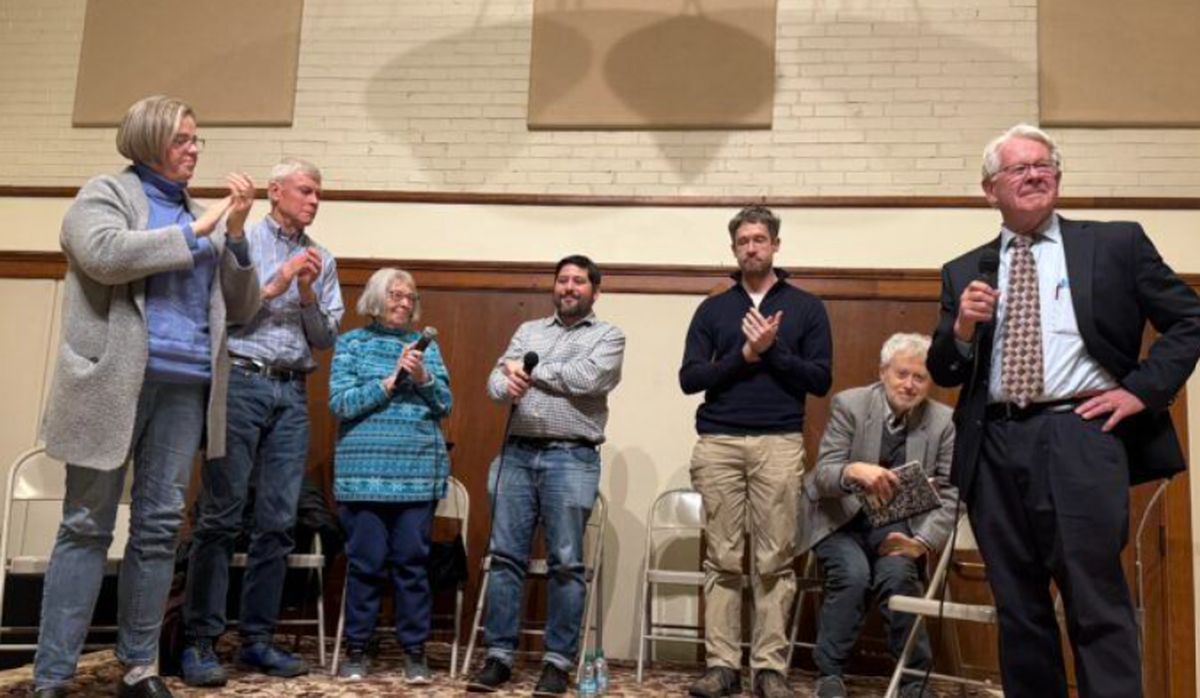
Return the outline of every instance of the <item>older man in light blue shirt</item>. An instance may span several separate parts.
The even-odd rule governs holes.
[[[254,492],[248,563],[242,586],[239,631],[242,647],[237,661],[241,666],[273,676],[296,676],[308,671],[304,661],[272,646],[286,569],[286,558],[293,548],[292,531],[306,465],[309,433],[305,376],[316,368],[313,349],[329,349],[335,344],[344,308],[333,257],[304,232],[317,213],[321,189],[321,172],[309,162],[288,158],[273,168],[268,192],[272,211],[247,233],[254,264],[263,283],[261,311],[248,323],[232,330],[229,343],[231,370],[228,401],[227,455],[205,463],[190,561],[184,618],[189,644],[181,661],[185,682],[192,686],[221,686],[227,675],[213,651],[213,645],[226,626],[225,612],[230,562],[250,490]]]

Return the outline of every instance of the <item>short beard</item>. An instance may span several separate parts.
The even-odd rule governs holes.
[[[565,308],[561,301],[555,303],[556,311],[560,318],[567,320],[577,320],[587,316],[591,312],[592,302],[581,297],[577,299],[573,308]]]

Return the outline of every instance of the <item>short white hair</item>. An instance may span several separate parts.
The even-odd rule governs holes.
[[[926,360],[931,343],[931,336],[915,333],[896,333],[887,339],[882,348],[880,358],[880,368],[886,368],[898,354],[908,355]]]
[[[368,280],[357,302],[356,309],[360,315],[378,320],[384,314],[386,298],[393,284],[399,282],[409,287],[416,296],[409,322],[417,322],[421,316],[421,305],[418,291],[415,281],[409,272],[395,268],[385,267],[377,270]]]
[[[998,174],[1002,166],[999,151],[1008,141],[1018,138],[1035,141],[1043,144],[1049,149],[1051,158],[1057,168],[1061,171],[1063,162],[1061,153],[1054,139],[1046,132],[1036,127],[1026,123],[1019,123],[992,140],[984,149],[982,165],[982,180],[989,180]]]
[[[309,176],[320,184],[322,178],[320,170],[312,163],[301,158],[287,157],[271,168],[269,183],[279,183],[296,174],[303,174]]]

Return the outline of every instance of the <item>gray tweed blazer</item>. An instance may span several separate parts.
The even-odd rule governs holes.
[[[178,226],[148,231],[149,203],[132,167],[115,175],[98,176],[84,185],[64,218],[60,240],[68,262],[63,299],[61,337],[53,379],[40,433],[51,456],[78,466],[107,470],[118,468],[130,455],[136,409],[148,358],[148,332],[144,318],[145,278],[156,273],[193,268],[192,255]],[[229,364],[226,348],[226,325],[247,322],[260,306],[259,284],[253,266],[242,267],[225,247],[223,224],[209,237],[219,255],[219,272],[214,276],[209,303],[212,369],[206,425],[208,457],[219,457],[225,453],[225,411]],[[189,198],[185,205],[198,218],[203,210]]]
[[[797,539],[797,555],[803,554],[854,518],[862,508],[858,499],[841,488],[842,471],[851,462],[879,463],[883,425],[887,414],[886,397],[881,382],[837,393],[832,400],[830,418],[822,438],[816,465],[803,479],[799,504]],[[955,433],[951,408],[934,400],[925,400],[911,416],[905,446],[907,461],[919,460],[927,474],[935,480],[942,504],[940,509],[909,519],[908,523],[914,534],[936,549],[945,545],[951,530],[958,491],[949,480]]]

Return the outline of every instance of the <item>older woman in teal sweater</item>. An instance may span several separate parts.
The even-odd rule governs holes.
[[[356,307],[360,314],[372,318],[368,326],[345,333],[339,338],[332,364],[329,406],[340,422],[335,457],[334,491],[342,523],[347,532],[348,573],[345,612],[348,653],[338,673],[345,679],[361,679],[368,673],[364,650],[375,628],[383,585],[389,576],[394,588],[397,638],[405,653],[405,678],[411,683],[429,683],[431,676],[423,654],[430,627],[431,597],[426,568],[432,522],[438,499],[446,495],[449,460],[440,423],[452,410],[449,377],[435,340],[422,352],[415,347],[420,334],[411,327],[420,318],[420,303],[415,282],[407,272],[386,267],[372,274]]]

